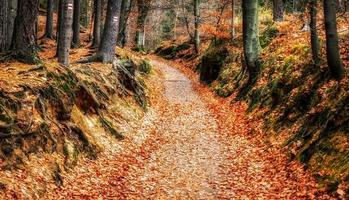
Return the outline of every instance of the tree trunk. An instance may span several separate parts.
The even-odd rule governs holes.
[[[11,0],[0,0],[0,48],[0,52],[4,52],[8,51],[11,45],[13,33],[14,23],[17,11],[17,1]]]
[[[18,0],[18,4],[17,15],[15,19],[13,35],[11,45],[11,50],[15,58],[24,62],[29,63],[37,63],[39,59],[37,52],[36,39],[35,41],[36,35],[36,22],[37,18],[39,1],[37,0]]]
[[[79,0],[74,0],[73,20],[73,33],[72,46],[75,47],[79,47],[80,45],[80,5],[81,1]]]
[[[325,20],[326,38],[326,42],[327,60],[329,67],[330,70],[334,78],[338,80],[342,78],[345,72],[344,67],[343,69],[342,62],[340,56],[339,49],[339,45],[337,29],[336,10],[336,2],[332,0],[324,0],[324,12]]]
[[[145,24],[146,20],[149,10],[151,1],[149,0],[137,0],[138,14],[137,20],[136,39],[135,37],[136,47],[139,49],[144,49],[145,47]]]
[[[115,49],[117,40],[117,36],[119,28],[119,21],[121,6],[121,1],[119,0],[109,0],[108,2],[107,9],[106,20],[102,38],[97,54],[97,60],[99,60],[103,62],[104,63],[109,63],[113,61],[115,56]]]
[[[53,33],[53,0],[47,0],[47,7],[46,20],[45,33],[44,37],[52,39],[54,38]]]
[[[9,46],[10,42],[8,40],[7,36],[9,25],[8,27],[8,22],[9,12],[8,14],[9,9],[8,0],[0,0],[0,5],[2,5],[0,8],[0,52],[3,52],[7,50]]]
[[[260,45],[259,40],[258,17],[258,0],[244,0],[242,3],[243,9],[242,7],[243,15],[243,43],[245,63],[249,74],[249,83],[253,83],[254,79],[256,78],[259,72],[259,59]]]
[[[100,45],[101,37],[101,4],[101,0],[95,0],[94,3],[94,17],[93,34],[93,38],[92,47],[96,48],[97,47]]]
[[[73,0],[61,0],[61,6],[62,12],[60,13],[61,15],[61,20],[59,26],[59,36],[58,41],[59,45],[58,46],[58,53],[57,51],[58,57],[58,62],[65,66],[69,66],[69,52],[71,44],[72,34],[73,11]]]
[[[285,0],[273,0],[273,20],[277,22],[280,22],[284,20],[284,3],[283,1]]]
[[[117,44],[122,47],[124,47],[126,43],[126,29],[127,23],[129,16],[131,8],[132,0],[122,0],[121,6],[121,10],[119,26],[119,31],[117,40]]]
[[[199,53],[200,49],[200,34],[199,30],[200,22],[200,0],[193,0],[194,2],[194,25],[195,29],[194,34],[194,41],[195,49],[196,53]]]
[[[58,17],[57,15],[57,27],[56,25],[57,29],[56,32],[57,40],[56,38],[57,42],[57,50],[58,48],[58,44],[59,46],[58,40],[60,29],[59,31],[60,27],[60,24],[62,16],[62,0],[59,0],[57,1],[58,3],[57,7],[58,5],[57,13]]]
[[[310,17],[310,24],[311,36],[311,40],[312,56],[314,64],[317,65],[319,64],[319,41],[317,27],[317,0],[310,0],[309,4],[310,8],[309,7]]]
[[[231,21],[231,34],[232,42],[234,41],[235,35],[235,0],[231,0],[231,7],[232,11],[231,9],[232,14]]]

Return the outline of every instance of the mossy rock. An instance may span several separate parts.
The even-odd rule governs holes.
[[[142,60],[139,66],[138,65],[138,70],[143,73],[146,74],[150,74],[152,69],[152,67],[151,63],[147,60]]]
[[[229,54],[228,50],[224,43],[219,41],[213,41],[202,57],[200,61],[200,63],[197,67],[197,68],[200,72],[200,80],[208,84],[212,83],[213,81],[217,79],[219,75],[225,61]]]

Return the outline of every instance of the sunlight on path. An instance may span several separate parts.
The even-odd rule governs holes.
[[[190,81],[185,76],[175,69],[164,65],[156,64],[163,73],[165,77],[164,83],[165,87],[165,96],[168,101],[168,107],[161,119],[162,123],[158,129],[159,133],[167,142],[157,151],[152,154],[148,163],[140,173],[138,179],[134,180],[135,189],[145,198],[157,199],[158,198],[170,198],[213,199],[218,192],[216,188],[212,187],[211,183],[217,182],[220,178],[219,171],[219,166],[222,160],[221,152],[222,150],[215,133],[217,125],[206,109],[204,105],[193,90]]]

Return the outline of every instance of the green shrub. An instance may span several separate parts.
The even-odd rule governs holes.
[[[152,69],[152,67],[151,63],[147,60],[142,60],[141,64],[139,66],[139,71],[146,74],[150,74]]]

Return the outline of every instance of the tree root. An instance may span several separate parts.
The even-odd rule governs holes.
[[[111,123],[105,119],[102,115],[103,114],[99,114],[99,118],[100,122],[105,130],[109,132],[117,138],[117,139],[122,140],[124,139],[124,136],[120,133],[117,131],[116,131],[114,127],[112,127]]]
[[[75,62],[74,64],[84,64],[88,63],[101,61],[101,59],[96,55],[92,55],[94,56],[88,56],[90,57],[83,58]]]
[[[53,35],[49,37],[45,32],[45,34],[38,38],[38,40],[47,39],[56,40],[57,37],[54,35]]]

